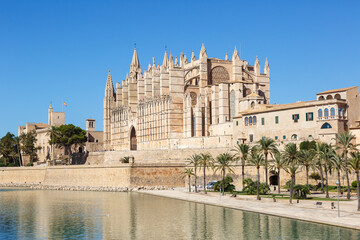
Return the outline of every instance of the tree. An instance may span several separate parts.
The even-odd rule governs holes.
[[[278,152],[277,145],[273,139],[272,138],[264,137],[262,139],[258,141],[258,146],[259,150],[263,153],[264,157],[265,175],[266,182],[268,185],[268,156],[269,152],[271,154]]]
[[[265,164],[264,154],[263,156],[263,154],[256,151],[253,151],[253,152],[249,160],[250,164],[256,167],[257,171],[257,200],[260,200],[259,190],[260,178],[260,170],[259,170],[261,166]]]
[[[200,164],[200,160],[201,156],[198,154],[194,154],[192,155],[187,159],[188,163],[189,164],[193,166],[194,168],[195,185],[195,192],[197,192],[197,168],[198,168]]]
[[[323,166],[322,149],[324,146],[322,142],[317,142],[316,145],[315,151],[315,155],[316,161],[314,163],[314,167],[318,170],[319,170],[321,182],[321,192],[324,193],[324,181]]]
[[[360,152],[356,151],[351,153],[351,158],[349,162],[349,164],[354,171],[355,171],[357,180],[357,193],[358,205],[358,209],[356,210],[360,211],[360,190],[359,181],[360,163]]]
[[[248,144],[242,143],[243,144],[238,144],[236,145],[234,150],[237,152],[236,154],[238,158],[239,160],[240,158],[242,169],[242,183],[244,182],[245,176],[245,166],[248,156],[250,152],[250,146]]]
[[[356,147],[355,146],[352,142],[352,141],[355,137],[354,135],[347,131],[345,131],[340,134],[336,134],[336,138],[335,138],[337,146],[337,150],[338,148],[342,153],[344,160],[344,167],[347,183],[347,199],[350,199],[350,182],[348,172],[348,153],[349,151],[354,149]]]
[[[224,187],[225,181],[225,177],[226,171],[232,173],[234,172],[233,167],[231,164],[234,162],[234,156],[229,153],[222,153],[216,157],[216,159],[213,165],[214,172],[220,171],[222,174],[222,195],[225,195],[224,188],[225,190],[225,185]]]
[[[25,134],[26,133],[22,133],[19,138],[22,152],[30,157],[30,164],[32,165],[34,161],[36,161],[38,157],[37,154],[37,150],[41,149],[41,147],[36,147],[37,138],[37,134],[35,130],[33,130],[29,132]]]
[[[315,153],[313,150],[303,149],[299,151],[299,162],[304,166],[306,173],[306,184],[309,184],[309,170],[312,165],[313,165],[313,161],[314,159]]]
[[[279,152],[275,154],[274,155],[273,161],[271,165],[272,166],[270,166],[272,170],[276,171],[278,174],[278,192],[280,195],[280,172],[283,167],[285,163],[283,158],[281,154]]]
[[[185,170],[183,174],[183,178],[188,177],[188,184],[189,192],[191,192],[191,182],[190,180],[192,175],[194,175],[193,169],[191,168],[185,168]]]
[[[296,173],[298,173],[299,166],[297,162],[295,161],[291,161],[293,162],[287,162],[287,164],[284,168],[285,171],[289,174],[290,174],[291,178],[290,189],[290,203],[292,203],[292,199],[294,191],[295,179]]]
[[[324,167],[325,177],[326,198],[329,198],[328,179],[328,173],[331,166],[331,156],[333,153],[333,152],[331,144],[323,143],[318,143],[319,147],[318,148],[319,150],[318,155],[319,153],[319,158],[321,158],[322,166]]]
[[[68,154],[68,164],[71,164],[72,147],[83,146],[87,139],[86,135],[86,131],[85,131],[79,127],[77,127],[72,124],[67,124],[69,125],[62,125],[58,127],[53,127],[52,132],[54,133],[50,135],[50,139],[49,144],[55,144],[55,146],[60,148],[64,148],[66,153]]]
[[[202,167],[203,171],[203,179],[204,193],[207,194],[206,187],[206,169],[211,166],[212,166],[213,157],[212,156],[210,153],[202,153],[200,154],[199,165],[201,169]]]
[[[0,155],[1,153],[3,160],[4,158],[4,165],[6,166],[10,163],[16,164],[16,159],[18,159],[18,154],[17,147],[15,139],[15,136],[9,132],[5,135],[5,136],[0,139]]]
[[[334,152],[331,157],[330,159],[331,161],[332,166],[337,170],[337,174],[339,185],[339,189],[341,189],[341,174],[340,174],[344,166],[341,156],[338,154],[337,154]]]

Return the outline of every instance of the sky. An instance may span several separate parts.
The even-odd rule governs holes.
[[[270,65],[270,75],[271,103],[279,104],[300,101],[314,100],[317,92],[333,89],[360,85],[360,77],[358,73],[360,65],[360,1],[185,1],[31,1],[1,0],[0,5],[0,137],[9,132],[17,135],[18,126],[31,122],[47,122],[47,111],[51,102],[55,111],[65,110],[66,122],[85,128],[85,119],[90,118],[96,119],[96,130],[102,130],[103,104],[104,92],[108,70],[111,69],[113,83],[123,81],[129,69],[135,42],[142,70],[146,69],[153,56],[157,63],[162,63],[165,47],[176,56],[180,56],[180,52],[186,53],[189,59],[193,49],[197,59],[203,42],[209,57],[224,58],[227,52],[231,59],[235,44],[239,50],[241,59],[245,59],[252,65],[258,55],[262,71],[267,57]],[[68,107],[62,106],[65,101]]]

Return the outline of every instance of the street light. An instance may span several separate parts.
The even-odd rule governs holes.
[[[344,192],[344,186],[345,188],[344,182],[345,176],[342,176],[343,183],[342,188],[342,197]]]
[[[340,213],[339,202],[339,198],[340,190],[339,186],[340,182],[338,181],[336,181],[337,189],[338,189],[337,200],[337,205],[338,213],[338,217],[340,217]]]

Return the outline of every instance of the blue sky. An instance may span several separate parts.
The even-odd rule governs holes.
[[[61,111],[63,102],[67,102],[66,113],[66,122],[85,128],[85,118],[96,118],[96,129],[102,130],[102,108],[107,72],[110,67],[114,83],[123,80],[129,70],[134,44],[136,44],[142,69],[155,57],[157,63],[162,61],[165,46],[177,57],[182,50],[189,58],[193,49],[198,57],[202,42],[204,43],[209,57],[224,58],[226,53],[231,57],[235,45],[241,49],[241,59],[247,59],[252,65],[258,55],[262,70],[267,56],[271,70],[271,103],[286,103],[304,100],[314,100],[316,92],[325,90],[359,85],[360,49],[360,1],[181,1],[4,1],[0,2],[0,100],[1,106],[0,137],[9,131],[17,135],[17,125],[23,125],[27,122],[47,122],[47,110],[51,101],[55,111]]]

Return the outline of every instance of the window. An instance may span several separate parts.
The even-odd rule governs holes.
[[[252,125],[252,122],[253,118],[251,117],[249,117],[249,125]]]
[[[264,125],[265,123],[265,119],[263,118],[261,118],[261,124]]]
[[[249,137],[250,142],[253,142],[254,138],[253,140],[253,134],[250,134]]]
[[[330,111],[330,115],[332,119],[335,118],[335,108],[331,108]]]
[[[312,138],[312,135],[308,135],[309,138]]]
[[[256,125],[256,116],[253,116],[253,125]]]
[[[283,139],[286,139],[286,137],[287,136],[283,135]]]
[[[322,109],[319,109],[318,112],[318,118],[321,119],[322,119]]]
[[[299,114],[294,114],[293,113],[292,118],[294,121],[294,122],[298,122],[299,118]]]
[[[277,116],[275,116],[275,123],[278,124],[279,122],[279,117]]]
[[[342,108],[342,116],[345,117],[345,108]]]
[[[341,108],[339,106],[338,110],[338,114],[340,118],[341,116]]]
[[[236,126],[238,126],[238,121],[236,121]]]
[[[309,112],[307,113],[306,114],[306,121],[313,121],[313,112]]]
[[[291,137],[292,140],[297,140],[297,134],[293,134]]]
[[[321,127],[321,129],[328,129],[333,127],[330,125],[330,124],[326,122],[327,123],[324,123]]]
[[[329,110],[326,108],[325,107],[324,114],[324,118],[327,119],[328,119],[329,115]]]
[[[275,140],[278,140],[278,136],[275,136]]]
[[[249,120],[248,117],[245,117],[245,126],[249,126],[248,125]]]

